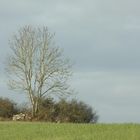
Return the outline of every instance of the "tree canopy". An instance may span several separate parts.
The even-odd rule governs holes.
[[[41,100],[45,97],[54,94],[58,96],[69,94],[69,87],[67,83],[68,78],[71,74],[71,65],[69,61],[69,60],[64,57],[61,49],[55,45],[54,40],[54,35],[49,32],[47,27],[39,28],[34,28],[31,26],[25,26],[19,30],[17,34],[14,35],[10,42],[10,45],[12,53],[9,56],[7,67],[7,71],[9,76],[9,80],[8,85],[12,88],[10,89],[20,90],[24,91],[27,95],[31,103],[32,107],[32,116],[36,116],[38,111],[39,111],[39,105]]]

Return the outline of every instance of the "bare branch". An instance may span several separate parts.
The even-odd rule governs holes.
[[[26,27],[20,29],[18,33],[19,34],[14,35],[12,41],[11,39],[10,45],[12,52],[12,53],[9,57],[9,62],[7,66],[7,72],[9,73],[10,77],[9,85],[14,89],[18,89],[26,91],[27,94],[32,105],[33,112],[34,111],[38,109],[35,109],[38,103],[39,99],[46,95],[51,93],[52,94],[64,95],[64,94],[68,93],[68,89],[69,89],[66,83],[68,79],[71,74],[71,69],[70,71],[71,66],[68,60],[63,57],[61,49],[55,46],[55,44],[53,40],[54,34],[49,33],[47,27],[39,28],[34,28],[30,26],[24,26]]]

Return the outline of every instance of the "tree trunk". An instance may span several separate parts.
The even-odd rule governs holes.
[[[39,108],[39,104],[37,100],[33,102],[35,103],[32,104],[32,116],[33,118],[37,117]]]
[[[36,105],[32,104],[32,118],[35,118],[35,106]]]

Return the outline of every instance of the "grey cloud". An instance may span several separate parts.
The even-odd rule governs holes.
[[[139,72],[135,74],[136,73],[127,72],[129,73],[123,72],[107,72],[100,71],[96,72],[86,72],[76,73],[73,80],[72,84],[79,92],[78,97],[85,101],[96,109],[101,117],[99,122],[140,122],[140,120],[138,117],[140,114],[137,110],[138,110],[138,106],[140,105],[139,100],[139,94],[140,90],[139,86],[140,82],[140,74]]]

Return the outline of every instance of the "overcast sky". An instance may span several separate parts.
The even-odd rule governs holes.
[[[0,0],[0,78],[0,96],[7,96],[17,101],[21,100],[22,96],[8,90],[6,83],[6,77],[4,73],[4,64],[5,58],[9,51],[9,47],[8,42],[12,35],[21,27],[25,25],[43,26],[47,26],[52,33],[56,32],[55,40],[58,46],[64,48],[65,55],[71,59],[75,64],[73,68],[74,75],[71,80],[71,86],[78,93],[76,96],[96,109],[100,117],[99,122],[136,122],[140,123],[140,113],[139,109],[140,105],[140,7],[140,0],[58,0],[11,0],[10,2],[7,0]]]

